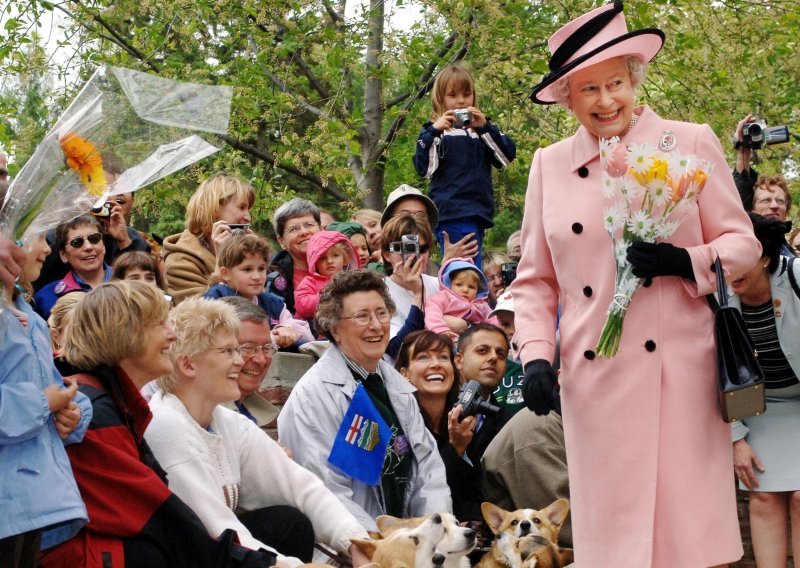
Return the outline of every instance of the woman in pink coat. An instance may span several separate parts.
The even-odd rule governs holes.
[[[760,250],[738,197],[718,141],[709,126],[664,120],[648,107],[635,107],[634,90],[643,79],[646,65],[661,48],[665,34],[655,28],[628,33],[620,0],[587,13],[566,25],[549,38],[551,71],[534,90],[533,101],[542,104],[560,102],[568,107],[581,124],[574,136],[536,152],[530,173],[522,231],[522,255],[513,289],[517,321],[514,346],[525,365],[524,395],[529,408],[542,415],[554,407],[554,359],[557,312],[560,304],[561,370],[559,378],[571,495],[576,565],[582,568],[709,567],[737,560],[742,554],[735,499],[729,425],[723,423],[716,399],[712,314],[703,296],[716,289],[712,263],[719,254],[728,278],[735,278],[756,263]],[[623,143],[650,143],[665,152],[696,155],[716,164],[706,186],[679,228],[666,242],[653,245],[638,243],[627,249],[628,260],[644,282],[629,306],[618,353],[612,358],[596,357],[595,349],[614,293],[616,271],[611,239],[604,226],[598,141],[620,135]]]

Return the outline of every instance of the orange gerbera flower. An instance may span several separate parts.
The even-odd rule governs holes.
[[[102,157],[94,144],[72,132],[62,136],[59,140],[63,152],[65,156],[67,165],[74,171],[78,173],[81,181],[92,195],[99,197],[105,191],[107,184],[102,164]]]

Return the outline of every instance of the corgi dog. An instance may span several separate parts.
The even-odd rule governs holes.
[[[469,568],[468,554],[474,549],[476,541],[475,530],[459,526],[454,516],[448,513],[439,513],[427,516],[413,519],[398,519],[387,516],[379,517],[377,522],[381,539],[351,539],[352,543],[368,557],[377,568]]]
[[[559,548],[557,542],[558,536],[569,511],[569,502],[561,498],[542,510],[525,509],[509,512],[488,502],[482,503],[482,512],[485,520],[495,537],[490,551],[486,553],[477,566],[484,568],[499,568],[503,567],[518,568],[560,568],[573,562],[573,550],[568,548]]]

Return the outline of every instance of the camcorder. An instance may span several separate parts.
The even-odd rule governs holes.
[[[389,246],[389,251],[393,253],[401,255],[404,263],[406,262],[407,258],[412,257],[416,260],[419,255],[419,239],[418,235],[409,234],[401,236],[401,241],[397,242],[391,242]]]
[[[244,235],[248,233],[247,232],[250,226],[249,224],[230,224],[229,222],[228,227],[230,228],[232,236]]]
[[[511,262],[509,263],[503,263],[500,268],[503,285],[505,287],[509,286],[515,279],[517,275],[518,262]]]
[[[455,119],[454,127],[461,128],[466,128],[470,126],[472,119],[472,113],[466,108],[462,108],[460,109],[456,109],[453,111]]]
[[[743,125],[742,132],[742,147],[752,149],[760,149],[765,145],[773,145],[788,142],[790,133],[787,125],[768,127],[765,119],[760,119]]]
[[[101,205],[96,207],[91,208],[90,212],[93,216],[101,218],[110,217],[113,204],[108,202],[106,202]]]
[[[501,408],[482,398],[480,392],[480,384],[475,380],[470,380],[462,386],[458,399],[454,405],[461,405],[462,410],[458,418],[459,423],[469,416],[480,414],[492,416],[496,416],[500,413]]]

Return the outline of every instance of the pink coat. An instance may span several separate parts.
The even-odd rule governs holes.
[[[734,561],[742,555],[734,488],[729,424],[722,422],[716,394],[711,312],[703,297],[716,289],[711,264],[718,253],[730,281],[753,266],[761,252],[738,196],[718,140],[708,126],[664,120],[644,106],[639,122],[622,141],[659,143],[666,133],[677,139],[676,151],[712,159],[716,166],[696,206],[668,242],[689,249],[697,284],[674,277],[658,277],[635,294],[626,316],[620,349],[613,359],[596,358],[594,351],[614,291],[615,271],[610,237],[604,228],[597,139],[582,127],[572,137],[536,152],[529,177],[522,230],[522,256],[513,288],[517,331],[513,340],[524,363],[537,359],[554,360],[557,308],[560,303],[561,372],[560,377],[577,567],[585,568],[704,567]]]
[[[304,278],[296,288],[294,292],[295,298],[295,317],[308,320],[313,319],[320,300],[320,294],[326,285],[331,281],[332,277],[319,274],[316,268],[317,261],[334,245],[340,242],[345,243],[349,246],[350,254],[350,259],[345,269],[360,269],[360,261],[356,249],[345,235],[337,231],[321,231],[314,234],[308,242],[306,255],[308,260],[309,275]]]
[[[487,323],[498,325],[497,318],[488,318],[492,310],[486,299],[488,295],[488,284],[483,274],[479,271],[482,288],[475,299],[470,301],[450,290],[450,271],[462,268],[468,264],[475,266],[471,260],[463,258],[453,258],[441,266],[438,277],[440,290],[425,301],[425,328],[436,333],[449,333],[450,329],[443,319],[445,315],[460,318],[472,324]]]

